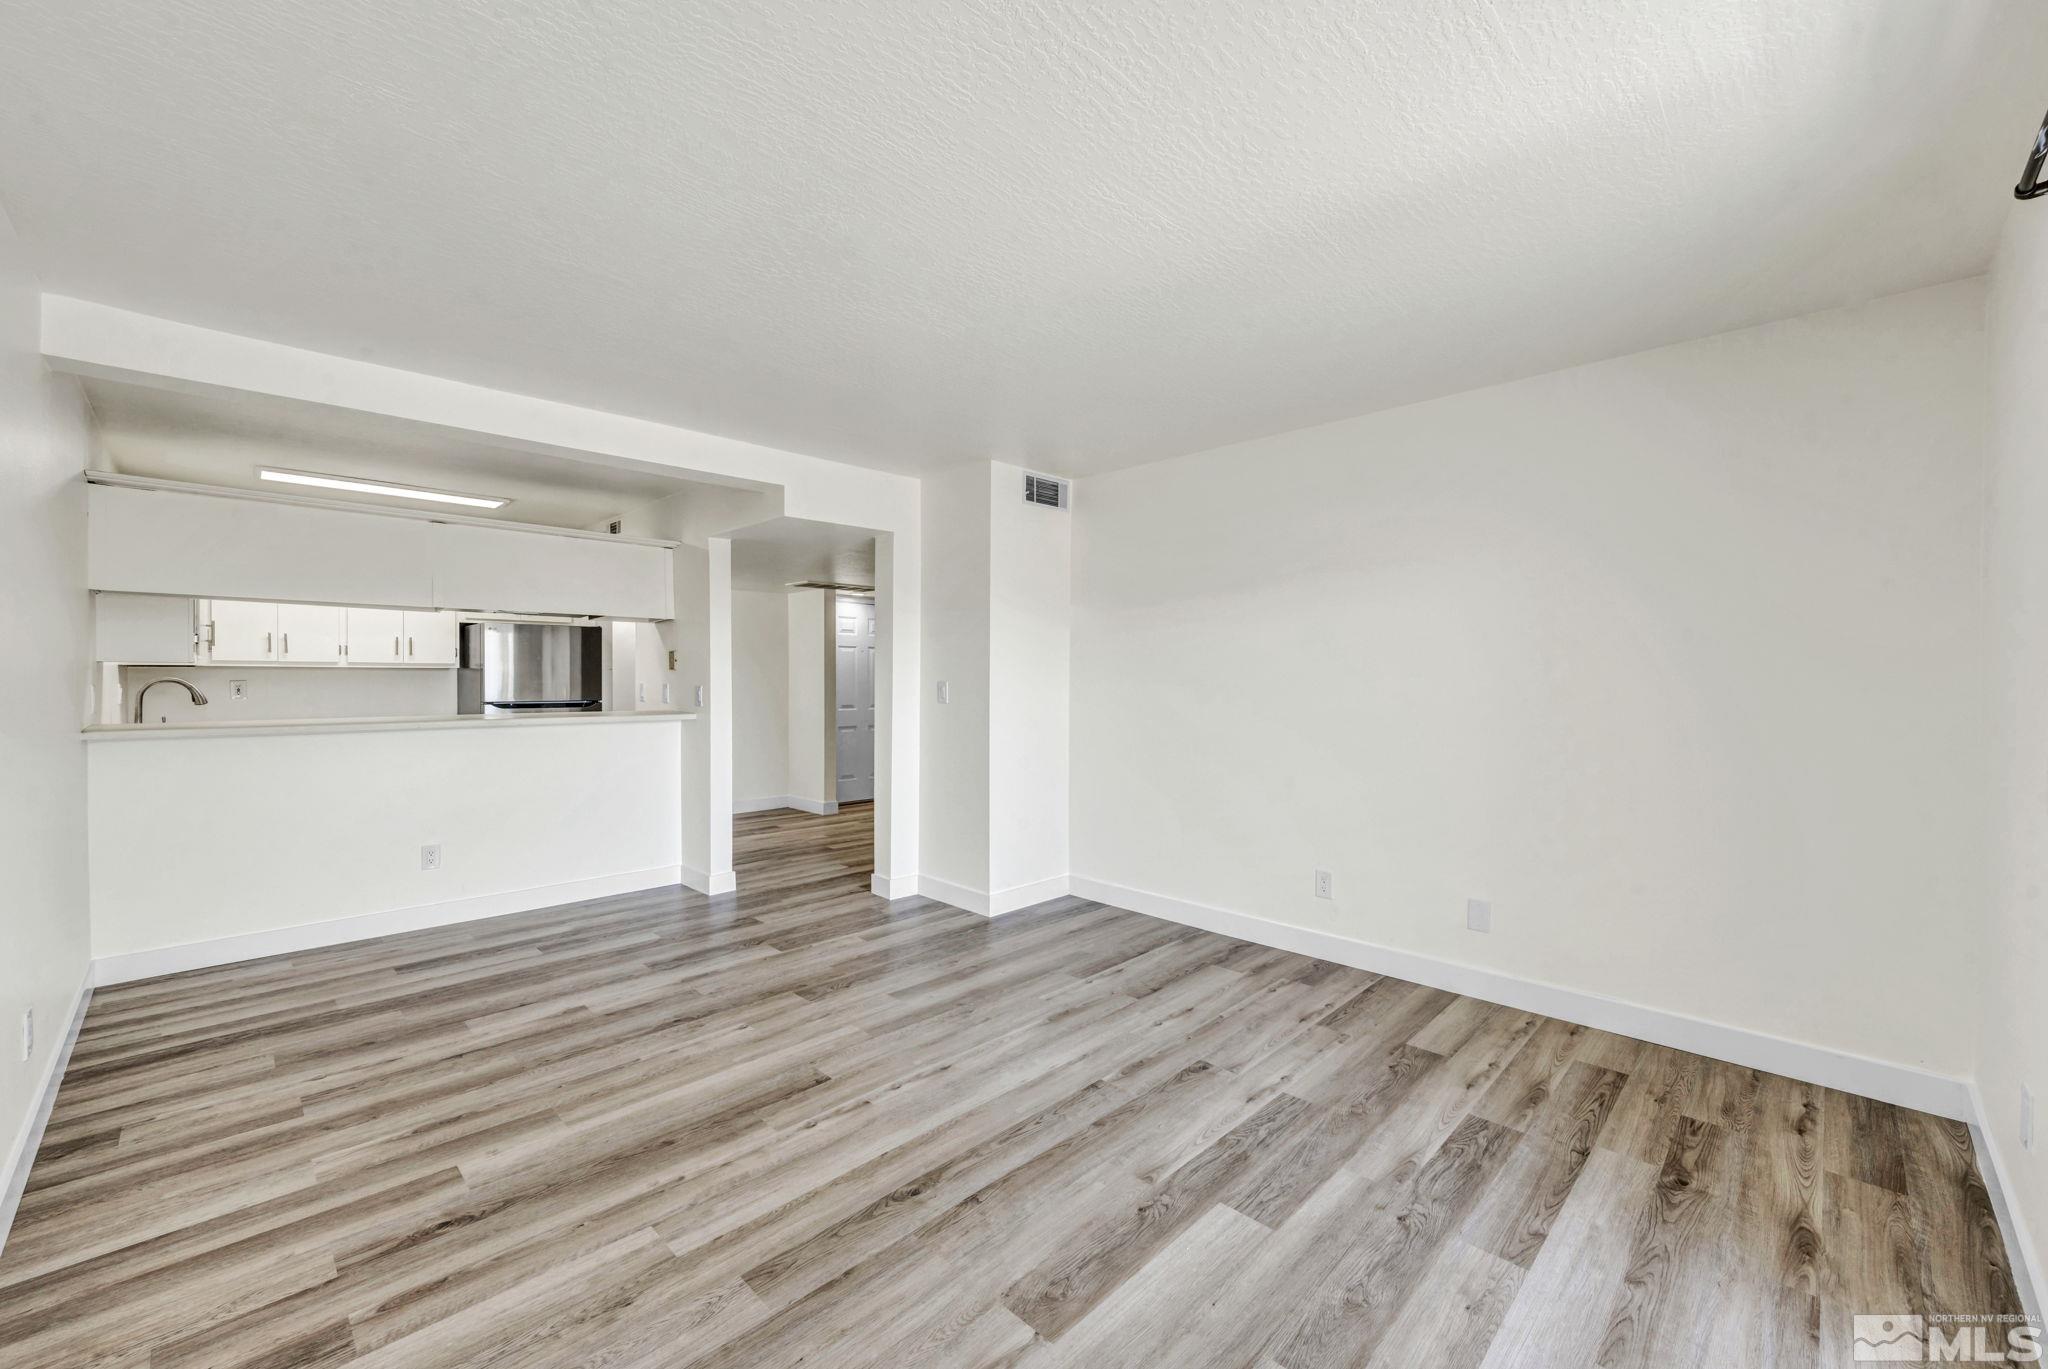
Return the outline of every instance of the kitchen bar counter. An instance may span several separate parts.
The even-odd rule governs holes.
[[[87,741],[237,737],[364,732],[463,730],[468,731],[499,729],[523,731],[534,728],[663,722],[696,719],[697,713],[663,708],[631,711],[574,712],[536,716],[503,716],[463,715],[206,722],[93,724],[81,730]]]

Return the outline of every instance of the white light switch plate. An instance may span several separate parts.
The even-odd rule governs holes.
[[[936,689],[937,702],[941,704],[950,704],[950,687],[949,682],[942,680],[937,682]]]
[[[1489,933],[1491,929],[1491,916],[1492,912],[1490,902],[1478,899],[1468,899],[1466,917],[1468,929],[1476,932]]]

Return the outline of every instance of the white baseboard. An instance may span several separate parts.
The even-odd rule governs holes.
[[[1244,940],[1392,976],[1484,1000],[1907,1107],[1954,1120],[1971,1120],[1974,1110],[1966,1080],[1534,980],[1524,979],[1240,912],[1194,903],[1077,875],[1069,881],[1075,895]]]
[[[920,874],[916,879],[916,891],[922,896],[985,917],[990,915],[990,902],[988,893],[925,874]]]
[[[924,896],[982,916],[994,917],[1033,906],[1069,894],[1070,878],[1062,875],[993,892],[977,889],[924,875],[919,877],[918,891]]]
[[[93,983],[107,985],[511,914],[686,882],[681,866],[669,866],[391,910],[302,925],[99,957],[93,963]]]
[[[1070,891],[1070,876],[1061,875],[995,892],[988,896],[989,915],[996,916],[1034,906],[1049,900],[1066,896]]]
[[[918,896],[920,892],[920,876],[914,875],[889,877],[876,873],[871,878],[871,890],[876,896],[892,901]]]
[[[710,873],[688,866],[677,867],[678,882],[697,892],[713,896],[735,892],[736,887],[736,872],[730,869],[714,873]]]
[[[2011,1203],[2012,1188],[1996,1128],[1992,1125],[1976,1082],[1972,1079],[1968,1086],[1971,1109],[1971,1130],[1981,1174],[1985,1182],[2006,1245],[2014,1279],[2027,1314],[2035,1326],[2048,1326],[2048,1267],[2044,1267],[2043,1252],[2035,1245],[2023,1213]]]
[[[779,795],[759,798],[734,800],[732,811],[736,814],[788,809],[819,815],[830,815],[836,813],[838,809],[836,802],[824,802],[792,795]]]
[[[67,1029],[48,1055],[31,1107],[8,1153],[4,1169],[0,1169],[0,1251],[4,1247],[61,1083],[71,1053],[86,1013],[95,980],[90,964],[78,990]]]

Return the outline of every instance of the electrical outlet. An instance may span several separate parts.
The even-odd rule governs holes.
[[[33,1008],[24,1010],[22,1022],[21,1060],[25,1062],[32,1058],[34,1046],[34,1027]]]
[[[663,683],[661,691],[661,700],[664,705],[672,704],[672,693],[671,686],[667,683]]]
[[[1468,930],[1483,933],[1490,933],[1492,912],[1490,902],[1478,899],[1467,899],[1466,922]]]
[[[646,701],[646,687],[644,683],[640,683],[637,687],[637,701],[644,704]]]
[[[441,869],[442,857],[442,847],[438,844],[422,845],[420,849],[420,869],[424,871],[431,871]]]
[[[705,687],[702,685],[696,685],[694,691],[694,697],[695,707],[702,709],[705,704]]]
[[[949,682],[942,680],[937,682],[936,689],[937,702],[941,704],[950,704],[950,687]]]
[[[234,701],[245,701],[248,696],[248,682],[244,680],[230,680],[229,685],[229,698]]]
[[[2020,1108],[2019,1137],[2022,1150],[2029,1152],[2034,1151],[2036,1142],[2034,1097],[2031,1090],[2023,1085],[2020,1091]]]
[[[1315,870],[1314,875],[1314,895],[1319,899],[1330,899],[1334,898],[1333,889],[1333,877],[1330,871],[1322,870]]]

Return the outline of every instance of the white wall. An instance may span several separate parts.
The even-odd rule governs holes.
[[[786,731],[788,763],[784,794],[821,812],[836,808],[836,742],[832,717],[836,696],[831,645],[833,631],[831,597],[827,590],[797,590],[787,596],[787,708]]]
[[[680,839],[679,751],[692,721],[647,719],[630,721],[455,726],[433,730],[242,736],[116,737],[89,744],[92,950],[96,957],[113,957],[434,905],[463,904],[468,912],[539,906],[675,881]],[[442,845],[442,869],[422,871],[420,846]]]
[[[712,658],[710,635],[711,570],[709,552],[702,546],[683,544],[674,549],[676,618],[656,625],[657,638],[664,653],[673,652],[674,667],[657,673],[657,679],[667,685],[675,706],[697,712],[700,724],[714,711],[730,706],[722,690],[711,690]],[[699,727],[684,735],[682,747],[682,859],[687,884],[708,893],[716,873],[711,852],[712,806],[709,787],[715,740],[707,728]],[[698,705],[695,690],[705,687],[705,703]]]
[[[983,461],[926,479],[924,491],[924,666],[928,689],[924,730],[926,811],[923,830],[920,892],[978,912],[999,914],[1065,893],[1068,872],[1071,516],[1022,502],[1023,468]],[[935,686],[944,681],[951,701],[939,704]]]
[[[606,708],[619,711],[634,711],[645,704],[641,698],[640,651],[639,639],[642,625],[636,622],[621,621],[611,623],[607,632],[605,657],[608,673],[605,691]]]
[[[990,821],[988,886],[995,912],[1061,893],[1069,867],[1069,745],[1072,513],[1023,502],[1024,470],[1015,466],[991,463],[989,570],[989,681]]]
[[[732,595],[733,791],[736,808],[774,806],[788,792],[790,697],[788,596],[778,592],[735,590]]]
[[[1978,1080],[1988,1136],[2003,1163],[2010,1199],[2033,1239],[2029,1259],[2037,1281],[2048,1275],[2048,1083],[2048,841],[2048,805],[2042,790],[2048,771],[2048,454],[2042,443],[2048,420],[2048,206],[2018,203],[2011,213],[1990,279],[1991,453],[1994,495],[1989,557],[1992,634],[1992,886],[1987,953],[1973,987],[1983,1015]],[[2037,1148],[2029,1154],[2018,1145],[2019,1098],[2022,1086],[2031,1087],[2036,1103]],[[2036,1299],[2048,1303],[2048,1289],[2037,1288]]]
[[[444,717],[457,712],[456,672],[453,668],[300,667],[125,666],[120,669],[122,722],[131,718],[137,691],[156,679],[189,679],[210,701],[204,706],[194,705],[185,691],[170,685],[148,695],[147,721],[223,723],[274,720],[335,718]],[[246,698],[232,699],[230,681],[245,681]]]
[[[0,215],[0,639],[8,644],[0,654],[0,906],[0,1168],[0,1242],[12,1214],[44,1085],[85,983],[88,964],[85,763],[78,729],[87,719],[91,621],[85,574],[84,468],[88,451],[83,398],[71,378],[50,376],[37,352],[37,288],[4,215]],[[35,1054],[24,1062],[19,1050],[22,1014],[31,1009],[37,1026]]]
[[[989,865],[990,773],[989,763],[990,671],[989,595],[991,466],[975,463],[927,477],[923,483],[922,669],[927,685],[923,716],[922,777],[923,811],[920,838],[920,889],[936,897],[947,898],[931,881],[986,893]],[[942,680],[950,687],[950,703],[938,703],[932,687]]]
[[[1073,875],[1950,1075],[1971,1070],[1982,939],[1985,632],[1979,610],[1985,396],[1982,281],[1971,281],[1561,372],[1084,481],[1074,510]],[[1492,934],[1465,931],[1467,896],[1493,900]],[[1336,899],[1313,898],[1315,868],[1334,872]]]

